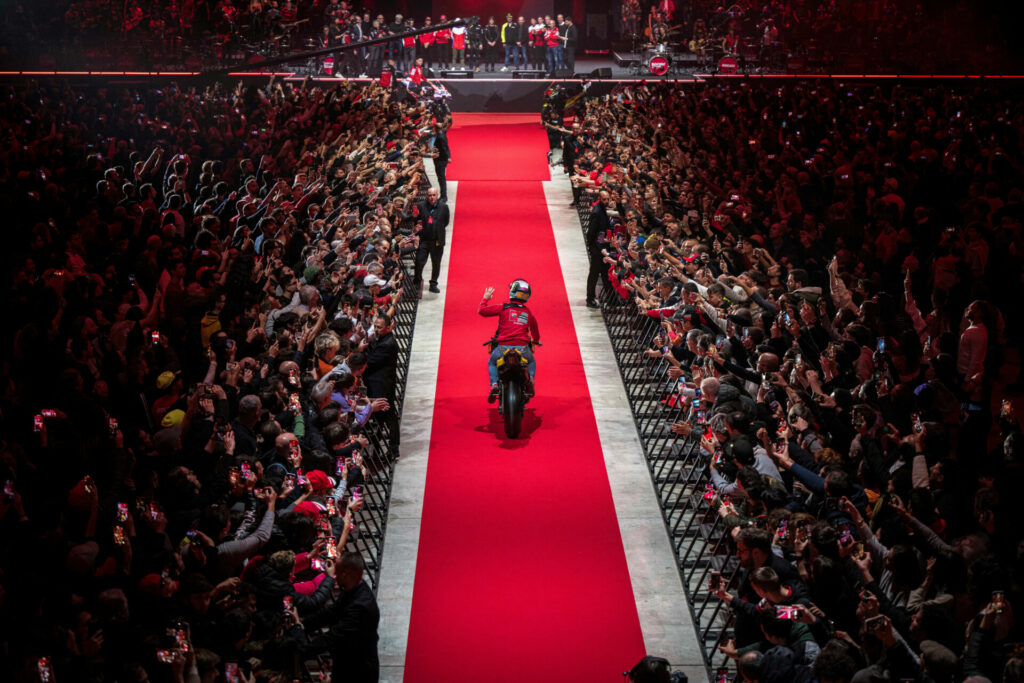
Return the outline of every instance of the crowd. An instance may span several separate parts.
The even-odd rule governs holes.
[[[377,681],[377,607],[363,570],[373,532],[362,521],[385,514],[386,497],[376,496],[399,453],[400,370],[395,312],[414,310],[416,297],[402,261],[419,247],[421,200],[429,188],[422,161],[442,125],[424,104],[394,99],[391,90],[345,83],[328,90],[271,81],[265,87],[132,89],[114,86],[83,90],[28,80],[4,86],[0,134],[0,197],[7,219],[0,416],[0,587],[0,668],[4,680],[298,680],[333,667],[335,680]]]
[[[1024,681],[1021,627],[1014,617],[1024,590],[1024,534],[1021,530],[1024,447],[1011,398],[1018,389],[1023,330],[1018,314],[1024,261],[1023,107],[1014,89],[959,87],[922,88],[808,81],[783,84],[633,84],[587,100],[558,140],[581,207],[589,215],[590,305],[601,281],[606,305],[636,307],[632,331],[648,330],[643,342],[665,385],[666,428],[699,449],[707,484],[702,505],[727,531],[731,559],[694,598],[726,603],[733,637],[721,647],[745,681]]]

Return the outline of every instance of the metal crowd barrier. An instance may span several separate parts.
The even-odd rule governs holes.
[[[685,438],[669,430],[669,425],[688,419],[688,407],[673,394],[678,382],[667,376],[668,362],[645,354],[659,328],[660,320],[646,315],[632,299],[624,299],[605,282],[598,299],[651,477],[658,495],[664,522],[676,556],[677,566],[708,668],[730,667],[731,661],[717,649],[732,637],[732,614],[709,590],[711,572],[720,572],[726,589],[737,583],[739,566],[728,529],[704,495],[710,482],[709,458],[699,449],[700,435],[697,429]],[[584,237],[589,226],[591,207],[597,196],[581,188],[573,188],[573,195]]]
[[[371,588],[376,591],[381,571],[380,560],[383,550],[394,469],[397,455],[392,448],[392,441],[387,422],[373,417],[364,425],[361,432],[369,442],[362,454],[368,473],[362,487],[364,506],[353,516],[358,532],[350,534],[347,549],[361,553],[366,564],[366,575]],[[416,289],[412,286],[411,262],[400,261],[400,286],[406,294],[396,305],[393,331],[398,347],[397,377],[395,399],[390,408],[397,413],[400,422],[403,407],[411,346],[418,304]]]

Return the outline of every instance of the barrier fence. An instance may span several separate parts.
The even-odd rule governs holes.
[[[367,581],[376,592],[381,571],[380,560],[383,550],[394,469],[398,454],[385,413],[375,413],[363,427],[361,432],[369,442],[362,454],[368,475],[362,485],[364,504],[353,518],[357,531],[350,535],[347,549],[359,552],[365,560]],[[401,276],[398,284],[408,295],[402,297],[396,305],[396,312],[393,318],[393,335],[398,345],[397,377],[394,401],[390,401],[390,408],[398,418],[392,425],[400,424],[409,364],[409,357],[418,305],[417,288],[413,286],[411,272],[412,260],[404,260],[399,263]]]
[[[713,572],[719,572],[727,590],[737,582],[739,565],[728,529],[706,495],[710,484],[710,458],[702,453],[699,446],[702,429],[695,428],[688,436],[681,436],[668,429],[674,423],[693,420],[691,407],[676,393],[678,380],[668,377],[669,363],[660,357],[652,358],[645,354],[659,330],[661,319],[647,316],[632,299],[623,299],[603,278],[604,284],[598,299],[652,480],[658,495],[664,523],[676,557],[676,563],[701,645],[706,665],[710,668],[728,667],[732,662],[717,649],[731,637],[733,617],[729,609],[708,590]],[[589,227],[591,207],[597,196],[580,188],[573,188],[573,195],[584,237]]]

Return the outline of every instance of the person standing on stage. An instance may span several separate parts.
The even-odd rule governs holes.
[[[417,205],[418,221],[415,231],[419,234],[420,241],[417,249],[414,276],[414,284],[418,289],[422,283],[422,274],[428,258],[431,262],[431,277],[429,283],[429,292],[440,293],[437,283],[441,260],[446,242],[446,229],[450,219],[450,214],[445,200],[439,197],[437,188],[429,188],[426,201]]]
[[[401,70],[403,66],[402,61],[402,41],[399,39],[389,41],[388,45],[389,55],[389,59],[395,63],[397,70]],[[402,14],[396,14],[394,22],[387,28],[388,34],[393,36],[401,33],[404,29],[404,23]]]
[[[523,16],[519,16],[517,24],[518,29],[518,39],[516,45],[517,50],[522,64],[522,68],[527,68],[528,65],[526,48],[527,48],[529,38],[528,27]]]
[[[563,37],[563,68],[567,69],[570,73],[574,73],[575,69],[575,55],[578,42],[578,30],[573,21],[572,17],[566,17]]]
[[[423,59],[423,65],[428,69],[432,68],[434,53],[434,32],[426,32],[419,35],[420,48],[419,56]],[[431,18],[427,17],[424,22],[424,28],[429,28],[432,24]]]
[[[406,71],[410,70],[416,62],[416,36],[407,36],[402,39],[402,60]],[[411,17],[406,20],[405,25],[403,30],[407,32],[415,29],[414,23],[414,19]]]
[[[544,34],[546,27],[541,18],[531,18],[528,30],[529,34],[528,48],[529,62],[532,68],[544,70]]]
[[[557,50],[560,46],[561,41],[555,21],[551,20],[546,29],[544,35],[548,75],[553,77],[556,69],[558,68],[557,54]]]
[[[504,47],[505,55],[504,65],[501,71],[508,72],[511,60],[513,68],[517,68],[518,64],[518,50],[517,45],[519,32],[517,23],[513,20],[513,16],[510,12],[506,18],[506,23],[501,26],[501,39]]]
[[[497,25],[493,16],[491,16],[483,30],[484,50],[484,59],[486,66],[486,71],[490,72],[494,72],[495,64],[498,53],[498,47],[501,40],[501,33]]]
[[[466,56],[466,49],[467,29],[465,25],[453,27],[451,30],[452,50],[453,57],[452,60],[452,68],[464,71],[466,67],[465,54]]]
[[[475,22],[467,29],[467,54],[468,66],[471,70],[480,71],[482,64],[484,40],[484,28]]]
[[[451,68],[452,53],[451,46],[451,29],[445,28],[434,32],[435,50],[439,69],[447,69]],[[443,14],[439,18],[439,23],[443,24],[447,22],[447,16]]]

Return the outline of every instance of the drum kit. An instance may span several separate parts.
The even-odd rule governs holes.
[[[712,17],[707,28],[701,18],[692,26],[693,36],[689,41],[674,42],[682,26],[669,27],[662,19],[653,18],[643,32],[643,37],[632,34],[632,52],[640,57],[634,64],[631,74],[639,76],[644,75],[663,76],[681,71],[686,52],[696,56],[698,67],[707,72],[715,72],[726,75],[744,73],[751,69],[773,72],[785,70],[787,52],[777,38],[777,32],[771,22],[755,24],[749,14],[736,10],[735,6],[727,11],[721,11]]]

